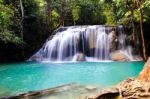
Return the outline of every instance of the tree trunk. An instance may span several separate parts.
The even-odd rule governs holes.
[[[24,40],[24,35],[23,34],[24,28],[23,30],[24,25],[23,27],[24,19],[24,11],[23,4],[22,0],[20,0],[20,4],[21,14],[22,18],[21,19],[21,29],[20,33],[22,41]],[[22,47],[22,56],[24,60],[24,47]]]
[[[61,26],[64,26],[65,24],[66,11],[67,1],[65,0],[63,0],[62,5],[62,10],[61,21],[60,19],[61,23]]]
[[[51,14],[52,9],[51,11],[51,6],[49,1],[47,1],[47,10],[46,8],[47,16],[47,20],[48,30],[51,34],[52,30],[51,19],[52,15],[51,17],[52,12]]]
[[[138,10],[139,8],[140,14],[140,31],[142,43],[142,49],[143,57],[145,61],[147,60],[147,56],[145,44],[144,34],[143,29],[143,11],[141,7],[141,4],[145,1],[141,0],[135,0],[135,1],[137,5]]]
[[[146,51],[145,42],[143,30],[143,13],[141,7],[140,10],[140,30],[142,42],[143,52],[143,56],[144,60],[147,60],[147,55]]]
[[[23,40],[23,26],[24,14],[24,10],[22,2],[22,0],[20,0],[21,15],[22,16],[21,21],[21,34],[20,32],[22,40]]]
[[[132,27],[132,38],[133,44],[135,47],[136,43],[135,30],[135,26],[134,21],[135,17],[134,19],[134,12],[132,7],[131,15]]]

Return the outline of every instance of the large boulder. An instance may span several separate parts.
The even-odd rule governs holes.
[[[120,83],[117,87],[119,91],[119,96],[120,94],[119,98],[120,97],[119,99],[150,99],[150,82],[141,81],[141,80],[133,78],[130,78]]]
[[[145,64],[143,69],[140,73],[138,79],[146,82],[150,82],[150,57],[147,62]]]
[[[83,53],[79,53],[77,56],[77,61],[85,61],[86,59],[85,60],[85,55]]]
[[[119,51],[114,51],[116,52],[112,52],[110,56],[111,60],[114,61],[129,61],[129,59],[126,55]]]

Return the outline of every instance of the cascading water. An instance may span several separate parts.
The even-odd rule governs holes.
[[[114,51],[118,50],[122,53],[126,53],[124,55],[130,58],[128,59],[131,60],[138,60],[139,58],[134,59],[132,52],[132,47],[126,44],[126,36],[128,36],[124,33],[124,29],[122,26],[112,27],[108,27],[99,25],[96,25],[92,26],[74,26],[59,28],[56,32],[55,30],[55,35],[50,39],[47,40],[47,41],[41,49],[28,60],[33,61],[33,60],[38,61],[70,61],[75,60],[73,61],[79,60],[83,60],[84,57],[84,61],[94,61],[111,60],[110,54]],[[115,31],[113,30],[114,28],[115,30]]]

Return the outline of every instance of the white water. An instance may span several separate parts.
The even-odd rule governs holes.
[[[108,27],[99,25],[95,26],[74,26],[61,28],[57,30],[55,35],[50,39],[47,40],[47,41],[41,49],[28,60],[45,61],[53,61],[51,62],[58,61],[58,62],[65,61],[76,61],[78,57],[79,53],[83,53],[85,56],[85,61],[111,61],[110,59],[110,55],[111,51],[110,48],[111,44],[112,38],[111,30],[112,32],[112,27]],[[126,38],[127,35],[124,32],[124,28],[121,26],[117,26],[119,27],[115,27],[118,34],[116,41],[118,41],[118,46],[117,50],[121,50],[119,51],[123,53],[128,57],[129,57],[129,60],[138,60],[134,58],[132,54],[132,48],[129,44],[128,47],[125,42]]]

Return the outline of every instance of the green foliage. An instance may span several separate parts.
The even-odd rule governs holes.
[[[13,29],[12,28],[13,22],[12,17],[14,16],[14,12],[11,8],[11,6],[9,6],[3,5],[1,2],[0,7],[0,41],[2,41],[6,43],[8,42],[12,42],[16,44],[18,44],[22,43],[21,39],[17,36],[15,35]]]
[[[82,25],[83,23],[83,25],[94,24],[104,24],[105,22],[105,18],[103,13],[102,12],[102,7],[100,5],[100,1],[98,0],[83,0],[85,1],[81,0],[77,0],[77,1],[73,3],[72,10],[72,14],[74,22],[74,23]]]
[[[131,27],[132,27],[132,22],[134,21],[136,29],[135,28],[136,33],[138,32],[137,28],[139,27],[140,19],[140,14],[139,9],[142,9],[143,19],[144,23],[145,23],[149,24],[150,18],[150,0],[22,0],[23,9],[24,17],[22,17],[20,0],[0,0],[0,44],[7,43],[9,44],[8,45],[13,43],[16,44],[19,49],[19,51],[23,49],[25,49],[26,53],[24,54],[30,54],[29,57],[35,50],[39,49],[47,37],[49,37],[53,31],[61,26],[80,25],[101,25],[99,24],[115,26],[116,25],[125,25]],[[139,2],[137,6],[137,1],[141,1]],[[135,34],[138,35],[140,34]],[[23,39],[22,37],[23,34]]]
[[[76,5],[73,5],[72,9],[72,13],[74,24],[75,26],[76,22],[77,21],[78,21],[80,17],[79,18],[80,11],[80,7]]]
[[[123,24],[124,25],[130,25],[131,23],[131,7],[134,11],[135,23],[139,22],[140,18],[139,8],[142,8],[144,12],[143,19],[144,17],[144,22],[147,22],[150,18],[150,1],[148,0],[143,0],[143,1],[138,7],[135,1],[137,0],[84,0],[23,0],[23,3],[25,18],[23,25],[24,25],[24,31],[27,36],[31,33],[27,33],[25,32],[30,32],[30,30],[35,30],[31,32],[36,32],[45,36],[45,34],[49,35],[49,30],[53,30],[61,26],[62,20],[64,23],[64,25],[87,25],[91,24],[96,25],[100,24],[113,25]],[[0,0],[0,40],[6,42],[14,42],[12,43],[24,42],[19,38],[20,36],[21,25],[22,19],[21,21],[20,5],[19,0]],[[25,35],[25,39],[28,38]],[[12,38],[16,38],[17,39],[12,39]]]
[[[59,13],[55,10],[53,10],[52,13],[52,22],[53,28],[57,27],[59,22],[59,20],[58,20],[60,16]]]
[[[103,3],[102,1],[103,6],[104,4],[103,9],[104,9],[103,12],[106,17],[106,23],[107,25],[111,25],[124,24],[124,20],[126,20],[126,18],[124,16],[127,10],[126,7],[125,1],[121,0],[113,0],[107,1],[109,0],[103,0],[106,2]]]

